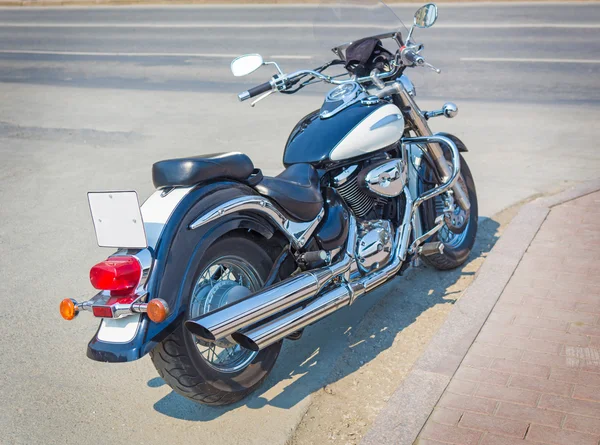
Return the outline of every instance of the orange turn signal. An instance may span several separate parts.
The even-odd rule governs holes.
[[[74,300],[69,298],[65,298],[67,299],[62,300],[60,304],[60,313],[62,317],[66,320],[70,320],[74,319],[78,312],[76,308]]]
[[[150,320],[156,323],[160,323],[166,319],[169,313],[169,309],[167,304],[164,300],[160,299],[152,299],[147,305],[147,314]]]

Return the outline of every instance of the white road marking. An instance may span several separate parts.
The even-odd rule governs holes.
[[[55,55],[78,56],[99,56],[122,57],[181,57],[204,58],[223,58],[232,59],[239,56],[239,54],[205,53],[176,53],[124,52],[97,52],[75,51],[62,51],[40,50],[0,50],[0,54],[20,54],[43,55]],[[308,60],[312,58],[311,56],[297,55],[273,55],[268,58],[299,60]]]
[[[232,4],[151,4],[113,5],[94,5],[93,10],[105,10],[166,9],[179,10],[188,9],[192,10],[237,9],[317,9],[322,6],[317,3],[297,3],[275,4],[264,3],[250,4],[230,3]],[[594,4],[595,0],[583,0],[563,1],[547,0],[541,1],[535,0],[533,1],[512,1],[508,3],[501,1],[475,1],[443,2],[443,8],[470,8],[475,7],[485,9],[491,7],[499,7],[512,8],[516,6],[530,6],[539,7],[543,6],[558,7],[588,6]],[[26,10],[62,10],[82,10],[89,11],[91,7],[76,5],[46,6],[27,5]],[[402,9],[409,9],[411,13],[415,10],[414,4],[387,2],[391,10]],[[0,11],[15,11],[15,6],[0,6]],[[352,5],[345,5],[345,8],[352,8]]]
[[[329,24],[304,22],[256,23],[214,23],[210,22],[202,23],[85,23],[46,23],[24,22],[0,22],[0,28],[122,28],[183,29],[214,29],[219,28],[228,29],[232,28],[249,29],[263,29],[268,28],[272,29],[289,28],[307,29],[314,28],[328,28],[345,29],[349,28],[364,29],[377,29],[394,31],[387,26],[382,26],[360,23],[333,23]],[[435,24],[434,29],[500,29],[529,28],[544,29],[548,28],[571,29],[600,29],[600,23],[446,23]]]
[[[471,62],[510,62],[533,63],[568,63],[591,64],[600,64],[600,59],[565,59],[543,58],[504,58],[468,57],[464,57],[459,59],[462,61]]]

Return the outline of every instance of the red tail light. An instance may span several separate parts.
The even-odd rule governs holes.
[[[90,280],[95,289],[111,291],[111,295],[124,295],[131,291],[135,290],[140,281],[142,270],[140,263],[136,258],[129,256],[112,257],[92,267],[90,271]]]

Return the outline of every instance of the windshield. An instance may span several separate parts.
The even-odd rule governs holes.
[[[400,32],[403,40],[407,36],[408,30],[402,22],[385,3],[375,0],[321,0],[314,17],[313,24],[313,35],[318,45],[321,49],[330,51],[334,48],[363,38],[387,33]],[[383,45],[393,53],[398,49],[398,45],[392,39],[382,39]]]

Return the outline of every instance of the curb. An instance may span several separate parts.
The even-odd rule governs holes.
[[[393,394],[388,403],[376,419],[371,429],[361,441],[361,445],[376,445],[387,444],[408,445],[413,444],[440,398],[512,276],[519,263],[550,211],[553,207],[600,190],[600,180],[589,181],[553,196],[541,198],[524,205],[508,226],[500,239],[496,244],[479,270],[475,279],[465,291],[406,378]]]

